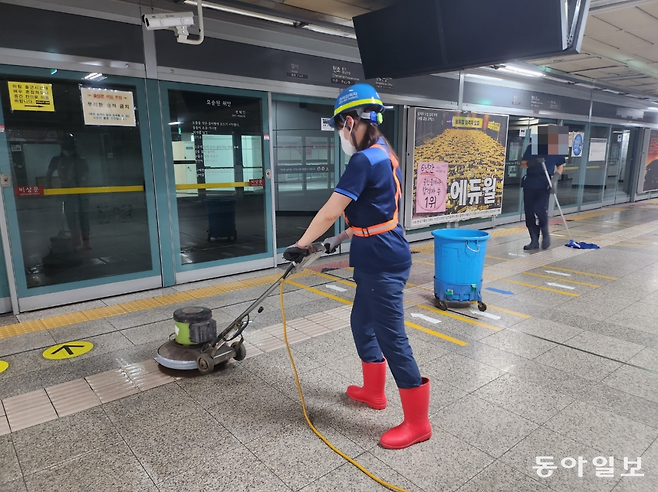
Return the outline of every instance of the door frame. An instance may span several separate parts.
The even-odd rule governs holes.
[[[23,267],[24,263],[15,199],[12,186],[2,188],[2,208],[0,216],[0,225],[3,230],[3,247],[11,296],[12,312],[17,313],[126,293],[129,292],[162,287],[162,263],[160,254],[156,218],[156,209],[153,197],[155,193],[149,131],[150,115],[146,99],[146,79],[134,77],[108,74],[102,83],[132,86],[135,91],[135,103],[140,110],[138,128],[140,132],[141,149],[144,174],[144,192],[149,228],[149,238],[152,262],[150,270],[139,272],[43,286],[28,289],[26,277]],[[54,73],[49,69],[8,65],[0,65],[0,74],[20,77],[33,77],[72,82],[80,81],[86,72],[70,70],[59,70]],[[0,172],[12,176],[10,159],[0,151]],[[5,131],[0,133],[0,148],[7,148],[8,143]],[[0,126],[4,126],[4,114],[0,105]],[[20,269],[23,275],[16,275]]]
[[[212,278],[268,268],[276,266],[275,241],[273,230],[273,192],[270,179],[266,179],[264,190],[264,210],[266,242],[267,249],[264,253],[186,265],[182,264],[180,256],[180,234],[176,233],[179,218],[177,205],[171,132],[168,123],[170,119],[169,99],[168,98],[169,90],[176,90],[217,95],[250,97],[256,99],[260,99],[262,120],[261,127],[263,138],[263,168],[266,177],[271,171],[270,109],[267,92],[253,90],[229,88],[223,86],[194,84],[188,82],[160,81],[159,86],[164,152],[164,165],[156,168],[158,172],[165,174],[168,185],[170,223],[172,232],[175,283],[180,284]]]

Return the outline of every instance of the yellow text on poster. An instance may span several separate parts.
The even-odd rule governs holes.
[[[491,121],[489,121],[488,124],[488,129],[494,131],[500,131],[500,123]]]
[[[5,361],[0,360],[0,373],[4,372],[9,366],[9,364]]]
[[[52,360],[66,359],[79,356],[89,351],[93,348],[93,344],[91,342],[79,341],[72,341],[52,346],[45,350],[42,354],[44,358]]]
[[[479,129],[483,128],[483,118],[479,118],[458,116],[453,116],[452,121],[452,126],[455,128],[475,128]]]
[[[22,82],[8,81],[8,87],[10,98],[10,105],[12,110],[17,111],[36,111],[55,112],[52,88],[52,84],[47,84],[27,82]]]

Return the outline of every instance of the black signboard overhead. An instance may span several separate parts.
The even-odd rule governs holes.
[[[354,17],[354,25],[366,78],[385,77],[399,78],[503,63],[508,61],[528,59],[579,52],[590,0],[543,0],[539,1],[517,0],[405,0],[383,9]]]

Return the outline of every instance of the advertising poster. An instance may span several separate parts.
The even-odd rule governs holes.
[[[508,116],[421,108],[415,108],[414,116],[413,177],[409,181],[412,200],[407,209],[407,229],[421,228],[440,223],[459,221],[496,215],[501,212],[508,123]]]
[[[92,88],[80,87],[83,107],[85,125],[114,126],[136,126],[135,110],[132,92]]]
[[[647,158],[645,162],[643,179],[640,180],[640,191],[646,192],[649,191],[658,190],[658,130],[652,130],[650,136],[649,144],[647,154]]]

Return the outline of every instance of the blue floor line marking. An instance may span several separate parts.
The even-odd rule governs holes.
[[[510,291],[503,290],[490,287],[487,287],[486,290],[489,290],[494,292],[499,293],[506,295],[514,295],[514,293]]]

